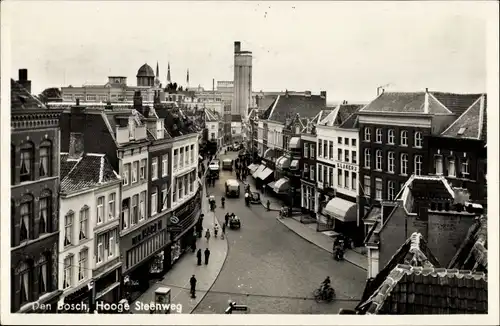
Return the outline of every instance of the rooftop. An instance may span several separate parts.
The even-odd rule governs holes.
[[[296,95],[287,93],[289,94],[279,95],[276,99],[263,114],[264,119],[285,123],[286,119],[294,116],[298,114],[303,118],[313,118],[322,110],[326,108],[326,98],[319,95]]]
[[[464,111],[457,120],[454,121],[440,136],[448,137],[466,139],[486,140],[487,127],[487,118],[486,95],[483,95],[475,100],[468,109]]]
[[[46,106],[34,96],[27,91],[22,85],[12,79],[11,80],[11,112],[16,112],[14,111],[20,112],[28,110],[48,110]]]

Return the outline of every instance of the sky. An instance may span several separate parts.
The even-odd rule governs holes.
[[[27,68],[35,95],[48,87],[89,84],[105,84],[109,75],[128,76],[128,85],[136,85],[136,72],[146,62],[155,69],[159,61],[161,79],[165,84],[168,62],[170,62],[172,79],[181,85],[186,85],[186,70],[190,70],[190,86],[212,87],[212,80],[233,80],[233,41],[241,41],[242,50],[253,51],[253,91],[310,90],[314,95],[326,89],[328,101],[369,101],[375,97],[378,86],[389,84],[386,91],[414,91],[433,90],[459,92],[486,92],[486,18],[484,4],[454,1],[446,2],[330,2],[326,1],[278,2],[239,2],[109,1],[7,1],[2,4],[2,19],[7,16],[11,43],[11,77],[17,79],[19,68]]]

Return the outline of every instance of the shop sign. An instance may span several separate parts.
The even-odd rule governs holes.
[[[358,166],[350,164],[343,163],[341,162],[337,162],[338,168],[341,169],[354,172],[358,172]]]
[[[146,238],[162,230],[162,221],[160,220],[156,222],[143,228],[139,234],[132,238],[132,244],[133,246],[137,244]]]

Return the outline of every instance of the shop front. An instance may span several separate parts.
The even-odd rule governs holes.
[[[149,287],[150,280],[158,277],[165,272],[164,266],[163,251],[169,242],[167,231],[167,214],[153,220],[141,227],[129,233],[122,237],[120,245],[123,262],[123,276],[122,287],[126,297],[130,297],[145,290]]]
[[[94,298],[91,310],[93,311],[95,308],[95,303],[99,302],[114,303],[118,303],[121,299],[121,290],[120,286],[121,278],[121,272],[122,262],[117,259],[117,260],[108,264],[102,268],[95,269],[93,273],[94,277],[92,278],[94,279],[91,291]]]
[[[196,239],[195,231],[195,227],[198,222],[201,212],[201,188],[198,188],[196,195],[178,208],[173,211],[171,216],[167,219],[167,228],[169,233],[170,245],[166,248],[164,256],[164,268],[168,270],[178,261],[182,254],[191,248],[191,246]]]
[[[336,232],[347,236],[352,239],[356,236],[357,226],[357,204],[346,200],[339,197],[334,197],[328,201],[323,210],[323,215],[329,219],[333,225],[332,229]]]

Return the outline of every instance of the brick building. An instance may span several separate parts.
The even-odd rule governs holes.
[[[365,216],[372,205],[379,205],[382,200],[393,200],[410,175],[429,175],[429,160],[428,141],[430,136],[440,135],[447,128],[479,98],[482,94],[456,94],[426,91],[424,92],[400,93],[384,92],[358,112],[359,117],[360,161],[360,181],[363,188],[359,203],[360,216]]]
[[[58,220],[59,208],[58,201],[60,164],[59,157],[60,145],[59,110],[50,110],[31,94],[31,81],[28,81],[27,69],[19,69],[19,81],[11,80],[11,228],[10,232],[11,254],[11,312],[33,312],[34,303],[51,304],[54,309],[61,292],[58,288],[58,263],[59,225]]]

